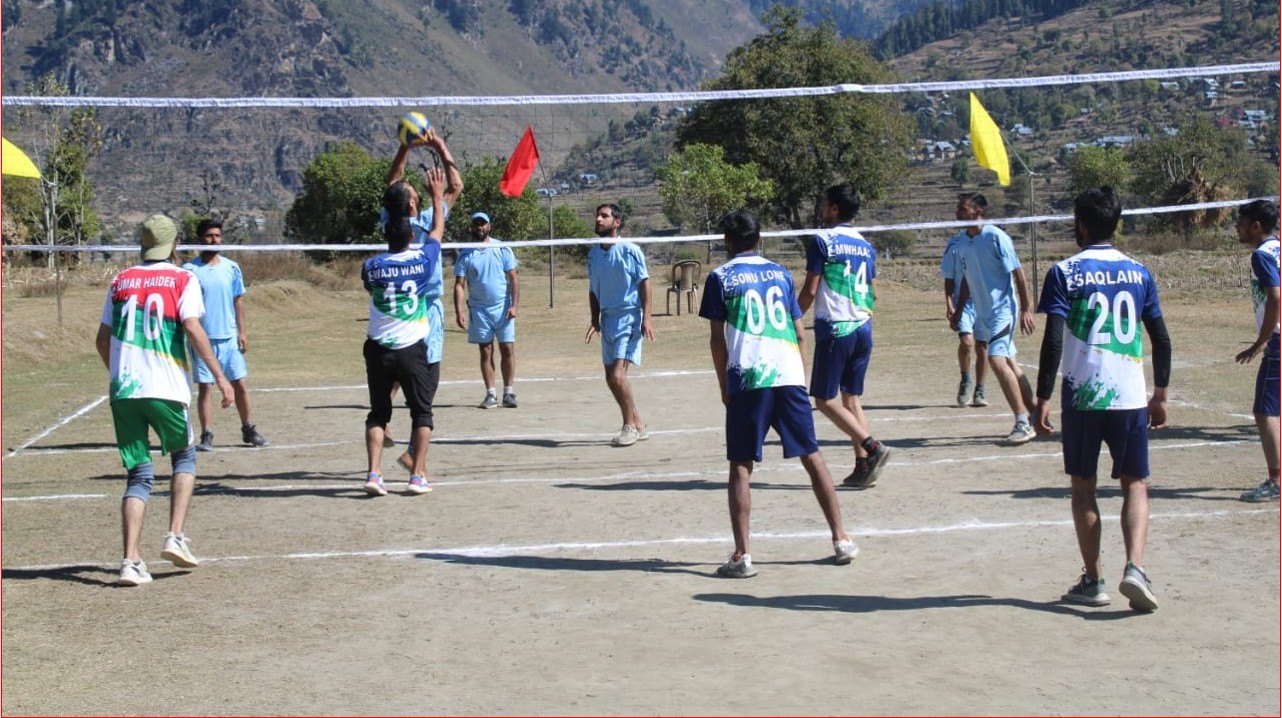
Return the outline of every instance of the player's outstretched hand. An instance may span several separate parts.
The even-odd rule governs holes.
[[[590,343],[592,339],[595,334],[599,333],[599,329],[596,325],[590,324],[587,331],[585,335],[585,344]]]
[[[1164,428],[1167,424],[1167,401],[1155,396],[1148,403],[1148,410],[1149,428],[1153,430]]]

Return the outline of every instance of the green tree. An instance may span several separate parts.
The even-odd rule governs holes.
[[[703,102],[695,107],[677,127],[677,148],[699,143],[723,146],[727,163],[738,165],[757,162],[764,178],[772,182],[776,192],[770,206],[789,226],[797,228],[808,222],[815,199],[825,187],[841,182],[857,183],[863,196],[874,201],[905,175],[913,140],[913,123],[893,99],[874,95],[847,93],[832,96],[766,99],[747,102],[732,100]],[[729,53],[722,76],[703,85],[706,90],[769,88],[888,82],[894,78],[888,68],[871,57],[865,44],[838,37],[829,22],[816,27],[802,27],[798,9],[776,5],[763,16],[766,32]]]
[[[1130,183],[1130,167],[1124,151],[1115,147],[1086,146],[1077,149],[1067,157],[1067,167],[1070,177],[1070,191],[1075,195],[1092,187],[1111,186],[1122,192]]]
[[[499,186],[506,164],[504,159],[487,157],[478,165],[466,164],[462,171],[465,190],[449,213],[446,228],[446,238],[455,241],[470,241],[470,216],[479,211],[487,213],[492,219],[492,237],[508,240],[544,239],[549,235],[549,218],[547,208],[540,205],[538,196],[528,185],[516,199],[500,193]]]
[[[655,171],[661,183],[660,190],[665,216],[675,225],[684,229],[692,228],[704,233],[711,233],[714,226],[725,213],[744,207],[757,207],[769,198],[772,188],[770,181],[761,179],[757,165],[751,162],[741,166],[732,165],[724,161],[724,147],[697,143],[686,146],[682,151],[668,155],[666,163]]]
[[[303,172],[303,190],[286,214],[284,236],[293,241],[312,244],[347,244],[376,243],[382,240],[378,227],[382,195],[391,160],[377,161],[352,141],[342,141],[332,146],[310,162]]]
[[[1132,189],[1140,201],[1150,205],[1174,205],[1218,201],[1242,194],[1246,183],[1246,169],[1250,164],[1245,134],[1238,127],[1218,128],[1207,118],[1198,117],[1180,124],[1175,135],[1163,136],[1137,144],[1132,150],[1130,160],[1133,173]],[[1158,222],[1170,222],[1183,231],[1186,239],[1190,238],[1195,227],[1210,227],[1218,225],[1225,215],[1225,209],[1217,208],[1160,215]]]
[[[960,185],[964,185],[970,181],[970,160],[965,157],[959,157],[951,164],[950,174],[951,178]]]
[[[29,203],[30,193],[19,192],[15,204],[5,200],[6,210],[14,210],[20,222],[28,226],[28,236],[39,237],[47,245],[80,245],[101,234],[101,224],[93,208],[94,190],[88,178],[88,168],[102,148],[102,127],[93,108],[20,108],[16,115],[16,125],[33,128],[25,147],[43,176],[32,182],[39,202]],[[50,72],[25,88],[28,95],[63,96],[69,94],[68,88]],[[51,252],[45,259],[48,266],[53,267],[54,258]]]

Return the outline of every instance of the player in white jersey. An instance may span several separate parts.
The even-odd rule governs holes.
[[[1282,355],[1279,350],[1279,265],[1278,210],[1276,204],[1263,200],[1255,200],[1240,207],[1236,229],[1240,242],[1252,248],[1251,263],[1251,287],[1258,333],[1252,345],[1236,355],[1235,360],[1240,364],[1249,364],[1262,352],[1261,362],[1257,375],[1253,411],[1266,461],[1267,474],[1264,483],[1240,495],[1241,500],[1252,502],[1279,501],[1279,482],[1279,399]]]
[[[762,459],[762,444],[768,429],[773,427],[781,440],[785,458],[800,457],[830,530],[837,565],[849,564],[859,550],[845,531],[832,478],[817,444],[810,407],[805,388],[804,331],[790,273],[780,265],[768,261],[756,253],[760,238],[758,221],[750,211],[742,210],[727,215],[721,223],[729,261],[708,274],[699,316],[710,320],[710,351],[726,411],[727,457],[730,463],[729,504],[735,550],[718,571],[721,576],[746,579],[756,575],[749,551],[750,483],[754,462]]]
[[[875,249],[851,225],[860,206],[858,191],[848,183],[826,188],[819,206],[822,221],[830,230],[813,238],[807,250],[806,277],[797,301],[803,313],[814,307],[815,346],[810,392],[818,409],[850,438],[856,460],[855,468],[842,482],[845,487],[864,489],[874,486],[891,453],[891,448],[873,438],[861,401],[873,345],[873,311],[875,306],[876,274]]]
[[[188,410],[191,394],[187,374],[188,347],[209,366],[211,379],[222,395],[221,407],[230,407],[233,388],[222,372],[200,321],[205,307],[196,275],[173,264],[178,231],[173,221],[162,215],[151,215],[139,229],[143,263],[123,271],[113,279],[103,308],[95,346],[110,375],[110,403],[118,448],[128,479],[121,505],[124,555],[117,584],[133,587],[153,580],[140,554],[140,540],[145,512],[155,479],[150,453],[149,431],[155,430],[162,450],[170,455],[172,466],[169,532],[165,535],[161,556],[183,569],[198,566],[183,529],[194,488],[196,459]]]
[[[1095,607],[1109,604],[1100,560],[1101,522],[1096,496],[1097,474],[1101,444],[1107,444],[1112,460],[1111,478],[1120,480],[1123,497],[1121,524],[1127,561],[1119,588],[1135,611],[1156,611],[1157,602],[1142,563],[1148,533],[1149,507],[1146,479],[1149,475],[1148,431],[1166,426],[1166,398],[1171,366],[1171,344],[1162,315],[1156,284],[1146,267],[1112,247],[1111,241],[1121,216],[1121,203],[1110,187],[1085,190],[1074,199],[1075,233],[1081,252],[1053,266],[1047,273],[1038,309],[1048,316],[1041,352],[1033,420],[1039,433],[1051,433],[1049,401],[1053,392],[1057,365],[1062,375],[1061,419],[1064,468],[1071,478],[1071,508],[1084,571],[1079,581],[1064,594],[1062,600]],[[1143,368],[1143,333],[1147,330],[1153,347],[1154,392],[1148,399]]]
[[[430,305],[427,298],[432,275],[440,261],[440,240],[444,232],[443,191],[444,175],[438,168],[428,171],[428,184],[432,195],[433,223],[423,247],[413,247],[414,232],[410,222],[416,215],[410,196],[411,189],[407,183],[392,184],[384,191],[383,204],[389,215],[384,230],[389,250],[365,261],[362,270],[362,282],[370,296],[367,338],[363,348],[371,408],[364,423],[368,463],[366,492],[377,497],[387,494],[381,471],[381,459],[387,423],[392,417],[391,389],[395,383],[402,387],[411,416],[413,454],[407,491],[413,495],[432,491],[426,475],[426,456],[433,426],[432,406],[439,381],[439,363],[429,363],[426,339],[430,331]]]

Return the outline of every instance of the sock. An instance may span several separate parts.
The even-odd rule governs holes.
[[[879,446],[879,442],[870,436],[861,442],[861,447],[870,454],[876,451]]]
[[[514,394],[514,389],[512,385],[504,385],[504,395],[510,395]]]
[[[971,378],[970,374],[966,372],[962,372],[961,377],[962,381],[968,383],[970,382]]]
[[[1017,415],[1017,422],[1030,423],[1030,415],[1028,412],[1024,412]]]
[[[492,397],[496,397],[496,389],[493,387],[487,387],[486,392],[487,392],[487,396]]]

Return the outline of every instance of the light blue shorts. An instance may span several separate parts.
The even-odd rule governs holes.
[[[488,344],[496,340],[500,343],[509,344],[515,341],[516,320],[507,318],[506,314],[510,305],[505,301],[503,304],[490,307],[477,307],[469,306],[468,342],[474,344]]]
[[[974,334],[975,314],[973,301],[968,301],[962,309],[958,323],[957,334]]]
[[[618,314],[600,314],[602,359],[604,365],[611,365],[620,360],[625,360],[635,365],[641,365],[642,345],[641,311]]]
[[[1017,351],[1014,343],[1015,333],[1018,329],[1013,315],[1003,314],[986,327],[982,327],[980,322],[976,322],[974,334],[975,340],[986,343],[989,357],[1015,358]],[[989,329],[988,327],[996,327],[996,329]]]
[[[428,364],[441,362],[443,355],[444,329],[444,305],[439,298],[429,305],[428,311],[429,323],[429,333],[425,340],[427,346]]]
[[[215,358],[218,362],[225,377],[230,381],[234,381],[247,377],[247,366],[243,354],[239,349],[237,338],[210,340],[211,347]],[[207,365],[193,352],[193,371],[195,382],[199,384],[215,384],[215,378]]]

